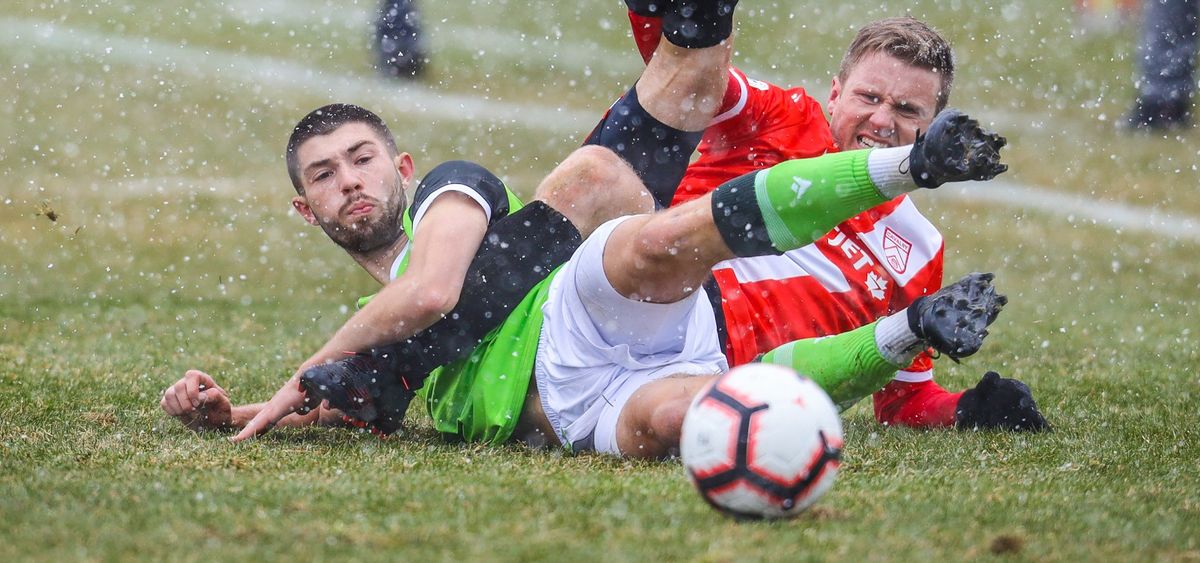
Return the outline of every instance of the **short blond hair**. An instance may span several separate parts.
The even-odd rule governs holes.
[[[838,75],[839,79],[844,82],[852,69],[867,55],[879,52],[892,56],[910,65],[937,73],[941,79],[941,85],[937,97],[937,111],[941,111],[947,105],[954,77],[954,64],[952,48],[947,40],[925,23],[911,17],[905,16],[883,19],[870,23],[859,30],[841,62]]]

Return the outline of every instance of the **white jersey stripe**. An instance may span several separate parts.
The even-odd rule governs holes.
[[[900,285],[905,285],[919,272],[936,257],[943,244],[942,235],[917,209],[911,198],[904,198],[903,202],[888,215],[879,219],[874,225],[874,229],[865,233],[860,233],[858,237],[874,256],[878,257],[883,266]],[[892,230],[894,238],[890,247],[885,244],[885,236],[888,229]],[[908,248],[897,248],[897,243],[901,245],[908,244]],[[889,252],[894,256],[894,260],[888,260]]]
[[[413,237],[418,229],[418,225],[434,200],[445,193],[452,191],[462,193],[470,198],[480,204],[485,213],[487,221],[490,224],[493,209],[483,197],[483,196],[473,189],[463,184],[448,184],[436,190],[425,199],[420,208],[413,215],[413,233],[410,233],[410,238]]]
[[[710,127],[727,120],[737,115],[744,109],[747,104],[749,95],[747,84],[742,76],[732,68],[727,71],[736,81],[740,88],[740,96],[738,102],[728,110],[714,117],[710,123]]]
[[[933,378],[933,374],[932,370],[918,371],[920,372],[914,371],[898,370],[893,378],[898,381],[913,383],[917,383],[932,380]]]
[[[769,280],[783,280],[792,278],[812,276],[818,280],[825,289],[831,292],[845,292],[850,290],[850,285],[842,271],[815,246],[810,244],[799,249],[786,252],[782,255],[732,259],[717,264],[714,269],[728,268],[733,270],[739,282],[748,283]]]

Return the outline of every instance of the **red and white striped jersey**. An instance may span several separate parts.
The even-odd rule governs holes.
[[[707,129],[697,149],[701,157],[689,166],[672,203],[677,204],[708,193],[723,182],[746,173],[775,165],[786,160],[814,157],[837,150],[819,103],[800,88],[784,89],[772,84],[749,78],[740,70],[731,67],[729,82],[720,112]]]
[[[943,241],[939,232],[921,215],[909,198],[901,197],[876,207],[845,222],[814,243],[778,256],[733,259],[717,265],[713,272],[721,293],[728,340],[726,352],[732,365],[749,362],[758,355],[793,340],[845,332],[907,307],[917,297],[935,291],[941,285]],[[924,353],[907,369],[914,378],[926,377],[932,363]]]
[[[915,298],[938,290],[943,282],[943,237],[905,195],[850,218],[813,244],[781,255],[730,260],[716,266],[713,273],[720,290],[728,341],[726,351],[731,366],[746,363],[761,354],[790,341],[846,332],[907,307]],[[723,105],[698,146],[699,158],[690,165],[673,201],[673,205],[707,194],[726,180],[791,159],[813,157],[837,150],[820,104],[801,88],[787,89],[748,77],[732,67]],[[661,20],[629,13],[635,40],[644,59],[648,61],[661,38]],[[932,358],[924,352],[896,376],[902,380],[917,381],[931,378]]]
[[[910,199],[902,196],[865,212],[845,222],[811,245],[777,256],[736,259],[719,264],[713,271],[720,290],[728,340],[726,351],[731,365],[738,365],[789,341],[846,332],[907,307],[914,299],[941,287],[943,268],[943,238],[936,228],[920,213]],[[819,103],[800,88],[785,89],[746,77],[740,70],[732,69],[724,106],[698,147],[700,157],[689,168],[673,203],[677,204],[707,193],[726,180],[790,159],[812,157],[837,150]],[[925,353],[898,377],[917,380],[928,378],[933,363]]]

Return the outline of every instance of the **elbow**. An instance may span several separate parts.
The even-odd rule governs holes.
[[[457,306],[460,295],[460,289],[456,287],[452,288],[432,286],[419,292],[414,305],[422,317],[429,319],[435,319],[443,317]]]

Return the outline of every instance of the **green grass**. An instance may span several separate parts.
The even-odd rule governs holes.
[[[249,445],[231,446],[219,434],[192,434],[164,416],[156,405],[162,389],[191,367],[212,372],[238,401],[262,400],[344,320],[354,299],[372,284],[343,254],[292,214],[280,150],[294,120],[330,100],[328,76],[362,83],[354,102],[380,108],[422,170],[448,157],[479,160],[525,194],[591,124],[547,129],[509,119],[463,120],[404,104],[408,92],[552,107],[598,115],[638,70],[618,2],[548,3],[532,18],[513,2],[424,2],[437,58],[429,84],[417,88],[378,81],[369,73],[365,25],[374,2],[299,1],[257,20],[237,16],[256,3],[112,1],[88,4],[18,0],[0,8],[0,22],[53,22],[59,39],[70,31],[198,50],[217,62],[255,56],[321,71],[310,90],[221,70],[212,62],[106,59],[105,43],[63,47],[32,35],[0,45],[0,171],[0,452],[0,560],[331,558],[630,560],[960,559],[993,557],[1045,560],[1200,559],[1200,456],[1197,306],[1200,275],[1196,245],[1042,214],[920,195],[917,203],[947,236],[947,278],[976,269],[993,269],[1012,300],[983,352],[960,365],[938,362],[938,381],[960,389],[991,368],[1029,382],[1056,431],[1038,436],[880,428],[865,405],[846,412],[846,462],[835,488],[809,513],[793,521],[742,525],[724,518],[699,501],[677,463],[635,463],[596,456],[443,444],[423,421],[396,441],[332,429],[281,430]],[[1079,33],[1066,2],[1016,1],[993,7],[967,2],[923,0],[904,6],[855,1],[819,8],[740,4],[739,60],[754,74],[802,85],[820,99],[853,26],[907,10],[936,24],[955,42],[961,67],[953,104],[983,115],[1010,138],[1011,180],[1116,202],[1199,216],[1196,132],[1163,138],[1119,136],[1111,127],[1132,96],[1132,29],[1113,34]],[[56,223],[37,213],[42,201],[57,211]],[[595,64],[574,64],[579,52],[594,55]]]

